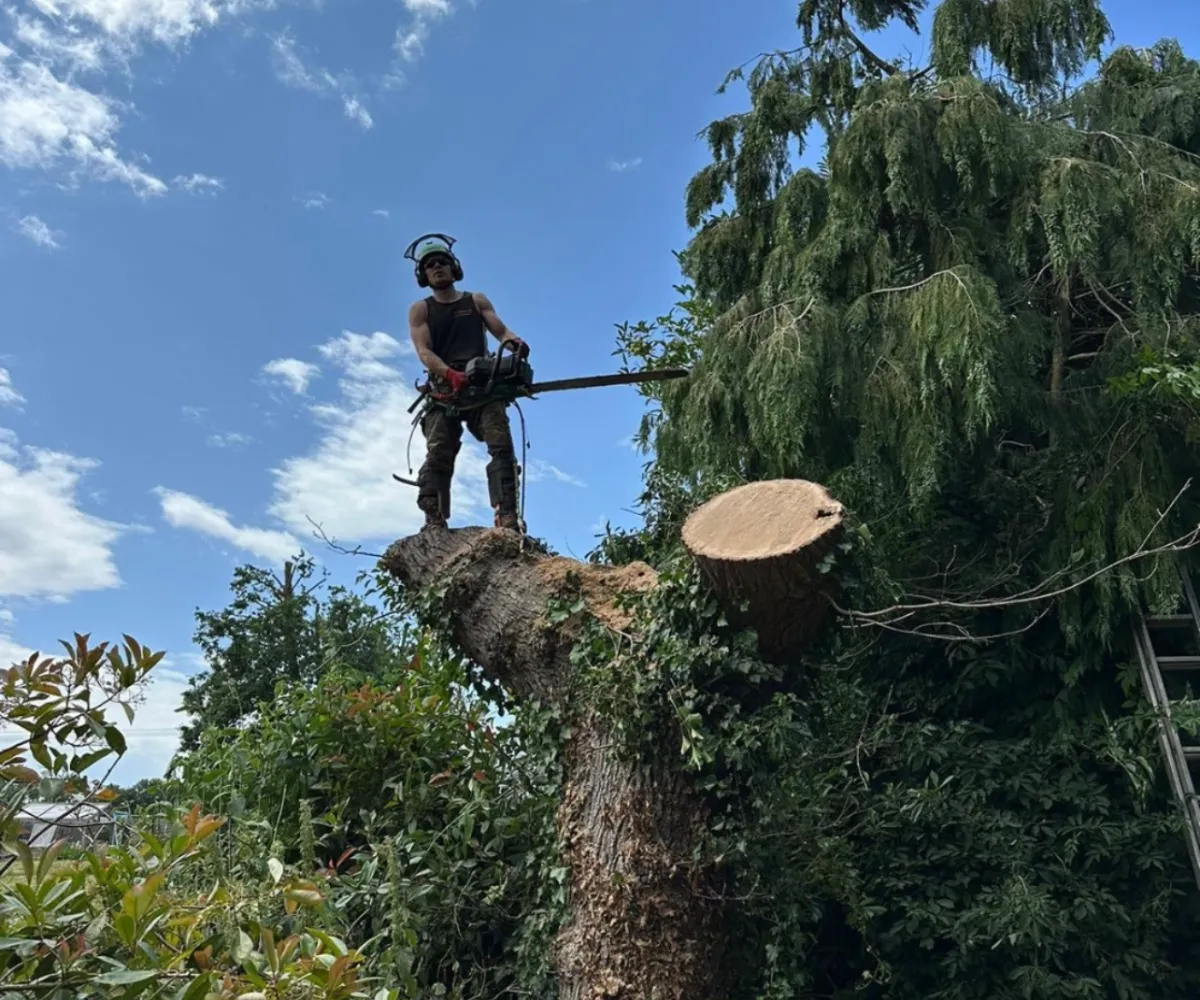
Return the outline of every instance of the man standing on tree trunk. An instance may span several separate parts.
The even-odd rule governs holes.
[[[517,467],[510,425],[504,401],[495,401],[460,413],[453,409],[453,397],[469,385],[463,370],[471,359],[487,355],[487,330],[502,343],[511,341],[519,357],[527,357],[530,349],[501,321],[488,297],[482,293],[459,291],[454,283],[463,278],[462,266],[451,250],[453,240],[435,233],[420,239],[411,250],[418,286],[431,289],[433,294],[412,304],[409,311],[410,334],[416,353],[430,374],[431,392],[450,399],[449,404],[431,398],[420,423],[428,451],[418,476],[418,506],[425,514],[425,528],[445,527],[450,513],[450,491],[456,457],[460,449],[463,425],[487,447],[490,459],[487,469],[488,491],[497,526],[520,531],[517,503]]]

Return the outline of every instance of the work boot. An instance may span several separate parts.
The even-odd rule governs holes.
[[[501,513],[497,512],[495,519],[495,526],[515,531],[521,533],[522,529],[518,515],[515,513]]]
[[[429,509],[428,507],[422,506],[421,508],[425,516],[425,520],[421,530],[425,531],[433,529],[444,529],[448,527],[447,520],[439,509]]]
[[[419,496],[417,506],[425,514],[425,522],[421,530],[440,529],[447,529],[450,499],[448,489],[442,488],[437,490],[437,494]]]

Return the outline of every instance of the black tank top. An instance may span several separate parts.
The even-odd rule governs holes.
[[[432,296],[426,298],[433,351],[446,365],[457,366],[462,365],[473,358],[484,356],[487,352],[486,326],[470,292],[464,292],[458,300],[448,303],[440,302]]]

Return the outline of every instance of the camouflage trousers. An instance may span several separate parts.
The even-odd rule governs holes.
[[[515,516],[517,511],[517,463],[506,405],[500,401],[460,413],[448,411],[436,403],[429,406],[420,424],[426,441],[426,457],[418,475],[418,507],[430,517],[448,518],[450,514],[450,491],[456,458],[461,448],[463,427],[486,446],[490,460],[486,469],[490,502],[497,520]]]

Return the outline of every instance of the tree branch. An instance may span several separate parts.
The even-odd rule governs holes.
[[[1025,632],[1050,611],[1044,608],[1029,624],[1015,630],[987,636],[977,636],[970,633],[962,625],[950,622],[927,623],[913,628],[900,628],[900,624],[924,612],[947,611],[975,612],[1017,607],[1050,601],[1079,589],[1090,582],[1125,565],[1147,558],[1186,551],[1200,545],[1200,523],[1185,533],[1157,546],[1149,547],[1149,541],[1192,483],[1189,479],[1162,512],[1137,548],[1132,552],[1093,571],[1076,581],[1055,588],[1052,584],[1067,572],[1062,570],[1051,575],[1040,583],[1019,593],[1002,597],[961,600],[938,598],[894,605],[873,611],[861,611],[840,607],[830,598],[830,603],[836,612],[856,623],[922,637],[971,642],[983,642]],[[951,633],[928,631],[935,628],[949,629]]]
[[[838,18],[845,36],[853,43],[868,65],[890,76],[898,74],[901,70],[897,65],[885,60],[872,51],[854,32],[850,27],[846,19],[844,10],[845,4],[839,5]]]

